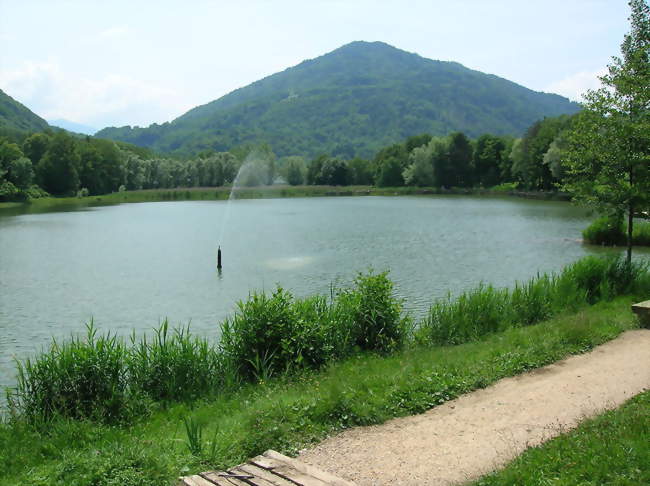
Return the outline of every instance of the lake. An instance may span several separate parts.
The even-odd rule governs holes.
[[[358,271],[390,269],[390,275],[408,310],[421,317],[433,299],[474,287],[482,281],[509,287],[517,280],[526,280],[540,272],[554,271],[587,254],[604,250],[580,244],[581,233],[590,220],[584,211],[565,203],[508,198],[457,196],[415,197],[345,197],[125,204],[38,214],[0,215],[0,386],[11,384],[15,375],[13,357],[25,358],[49,343],[52,336],[59,339],[84,330],[84,324],[92,319],[100,330],[126,334],[147,332],[166,317],[175,325],[190,323],[194,332],[218,337],[220,321],[233,313],[236,302],[255,290],[272,291],[278,284],[300,296],[317,293],[329,294],[332,288],[348,285]],[[216,272],[217,245],[223,250],[223,272]]]

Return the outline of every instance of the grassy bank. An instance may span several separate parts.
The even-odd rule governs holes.
[[[478,342],[449,347],[412,348],[384,357],[373,354],[362,354],[331,365],[317,372],[305,371],[297,375],[245,386],[235,392],[224,394],[205,401],[171,404],[153,409],[142,419],[128,426],[113,426],[87,420],[55,418],[45,428],[20,422],[0,426],[0,467],[5,481],[38,485],[79,484],[109,485],[118,484],[171,484],[178,474],[234,465],[270,447],[289,454],[342,428],[358,425],[378,423],[390,418],[420,412],[468,391],[485,386],[501,378],[550,363],[573,353],[583,352],[635,326],[635,319],[629,311],[630,298],[619,298],[586,309],[578,313],[553,319],[534,326],[511,329]],[[186,431],[201,430],[201,439]]]
[[[577,428],[542,445],[528,450],[503,470],[485,477],[475,483],[475,486],[519,485],[544,486],[551,484],[574,485],[601,485],[610,484],[635,486],[650,483],[650,447],[647,442],[650,435],[650,390],[630,400],[619,409],[607,412],[600,416],[586,421]]]
[[[354,286],[329,298],[296,299],[281,289],[270,295],[253,294],[225,324],[223,341],[218,348],[181,330],[173,333],[165,325],[151,338],[130,343],[89,330],[89,337],[58,344],[23,366],[17,389],[10,396],[14,414],[0,428],[0,470],[7,482],[27,482],[31,484],[170,484],[178,474],[233,465],[270,447],[289,454],[343,427],[379,423],[393,417],[419,412],[499,379],[585,351],[637,325],[628,307],[636,297],[616,295],[650,293],[650,275],[645,267],[636,266],[621,274],[621,261],[590,258],[573,265],[556,277],[541,277],[504,295],[485,286],[454,301],[443,301],[432,306],[432,315],[452,317],[424,320],[415,333],[392,294],[391,283],[384,274],[360,275]],[[524,320],[513,319],[518,307],[537,309]],[[570,292],[577,303],[569,309],[557,294]],[[499,321],[492,310],[510,306]],[[474,316],[463,321],[452,316]],[[468,333],[467,322],[475,322]],[[448,342],[465,344],[440,346]]]
[[[582,232],[584,241],[588,243],[609,246],[625,246],[627,243],[627,225],[622,219],[618,219],[607,217],[602,217],[597,219]],[[650,222],[638,220],[634,222],[632,236],[632,244],[635,246],[650,246]]]
[[[235,197],[241,199],[286,198],[339,196],[365,196],[369,195],[380,196],[454,194],[463,195],[508,195],[526,198],[568,200],[566,195],[548,192],[525,192],[510,188],[478,189],[451,189],[408,187],[385,188],[372,186],[307,186],[273,185],[275,186],[238,187],[235,192]],[[20,209],[24,212],[44,212],[61,208],[82,207],[113,204],[147,202],[178,201],[227,200],[231,193],[231,187],[217,187],[213,188],[192,188],[158,189],[119,192],[103,195],[84,197],[50,197],[35,199],[25,203],[0,203],[0,210]]]

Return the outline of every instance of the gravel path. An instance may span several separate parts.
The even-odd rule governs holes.
[[[616,407],[633,396],[650,388],[650,330],[630,331],[584,355],[574,356],[546,367],[511,378],[504,379],[485,389],[470,393],[419,415],[391,420],[383,425],[350,429],[301,454],[297,459],[361,485],[443,485],[463,483],[503,466],[525,450],[574,427],[583,419]]]

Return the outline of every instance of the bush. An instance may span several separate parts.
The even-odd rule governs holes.
[[[640,246],[650,246],[650,222],[635,222],[633,229],[633,244]]]
[[[329,323],[323,318],[328,312],[328,306],[323,297],[315,297],[301,301],[295,301],[291,293],[279,287],[270,295],[254,293],[244,302],[239,302],[237,311],[233,317],[224,321],[220,345],[225,357],[237,372],[246,380],[263,379],[277,373],[284,372],[306,367],[316,367],[327,361],[331,354],[332,343],[327,341]]]
[[[583,231],[583,238],[587,243],[611,246],[622,245],[627,245],[627,225],[622,218],[615,218],[606,216],[597,219]],[[650,246],[650,223],[643,221],[636,221],[633,227],[632,241],[634,246]]]
[[[597,219],[586,228],[582,233],[584,241],[591,244],[596,244],[609,246],[622,245],[626,244],[625,226],[622,217],[603,216]]]
[[[402,302],[393,296],[393,283],[387,276],[387,271],[375,275],[372,271],[367,274],[358,274],[355,280],[355,288],[342,293],[339,297],[344,306],[349,310],[352,320],[351,334],[354,344],[363,350],[386,352],[401,346],[404,342],[410,327],[410,318],[402,316]]]

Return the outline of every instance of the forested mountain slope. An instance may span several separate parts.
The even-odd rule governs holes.
[[[0,90],[0,129],[15,131],[42,131],[50,127],[47,122],[20,103],[9,96],[4,91]]]
[[[559,95],[536,92],[499,77],[472,70],[457,63],[430,60],[379,42],[353,42],[331,52],[260,80],[209,103],[195,108],[169,123],[142,128],[136,127],[106,128],[95,134],[100,137],[125,141],[163,151],[190,155],[205,149],[226,150],[245,144],[269,143],[277,155],[313,155],[324,153],[345,157],[370,156],[380,148],[420,132],[441,135],[458,130],[472,137],[485,133],[520,136],[533,122],[544,117],[577,112],[580,106]]]

